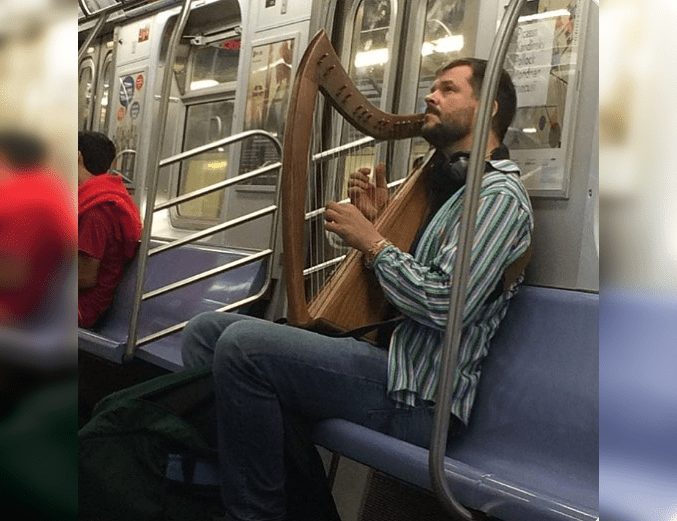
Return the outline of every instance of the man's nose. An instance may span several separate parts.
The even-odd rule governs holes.
[[[425,103],[428,105],[436,105],[439,103],[438,102],[434,94],[435,93],[428,93],[424,98]]]

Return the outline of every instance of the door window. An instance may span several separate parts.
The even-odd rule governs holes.
[[[183,150],[188,150],[214,141],[230,135],[234,106],[233,99],[190,105],[187,110]],[[226,179],[230,161],[230,155],[228,147],[221,147],[195,156],[182,162],[179,179],[179,195],[187,193],[213,184]],[[204,220],[215,220],[220,216],[224,195],[223,189],[219,191],[179,205],[178,214],[182,217]]]
[[[79,91],[78,98],[79,102],[78,107],[78,130],[85,130],[89,129],[89,125],[91,114],[93,98],[92,99],[94,78],[93,69],[93,63],[91,60],[87,60],[81,67],[79,78]]]

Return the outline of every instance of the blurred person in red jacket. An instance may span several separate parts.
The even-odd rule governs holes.
[[[48,150],[40,139],[32,135],[13,130],[0,131],[0,230],[0,326],[29,326],[32,319],[39,311],[53,284],[64,283],[68,263],[73,260],[76,241],[76,220],[71,196],[65,183],[61,178],[44,166]]]
[[[116,153],[115,144],[103,133],[82,130],[78,135],[78,325],[87,328],[94,326],[103,313],[111,304],[116,289],[127,265],[135,257],[142,228],[138,208],[128,193],[120,176],[108,173]]]

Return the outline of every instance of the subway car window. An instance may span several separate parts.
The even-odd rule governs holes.
[[[466,0],[460,0],[452,4],[451,8],[446,0],[428,0],[425,21],[424,39],[421,49],[420,71],[417,90],[416,111],[425,111],[425,98],[435,77],[435,73],[438,69],[456,58],[470,54],[472,50],[469,45],[474,35],[468,33],[466,26]],[[412,148],[410,160],[410,165],[415,158],[425,154],[430,145],[422,138],[417,138],[412,141]]]
[[[191,96],[186,111],[182,150],[188,150],[231,135],[233,113],[234,83],[237,79],[238,63],[241,42],[239,38],[229,38],[206,45],[191,45],[188,58],[189,68],[188,91]],[[227,178],[230,161],[230,151],[227,147],[213,150],[199,155],[182,162],[180,169],[177,195],[181,195],[210,185]],[[176,209],[179,217],[194,220],[216,220],[220,217],[224,196],[223,190],[180,205]],[[200,96],[203,89],[213,97],[215,90],[222,93],[217,101],[202,101],[203,97],[195,99],[193,95]]]
[[[356,10],[353,24],[349,60],[347,66],[349,76],[360,91],[373,105],[382,108],[383,93],[387,69],[393,64],[390,47],[394,22],[393,6],[391,0],[362,0]],[[342,199],[347,197],[347,185],[349,173],[359,168],[372,166],[376,152],[374,146],[362,148],[347,156],[342,160],[333,183],[329,183],[327,189],[333,191],[335,197]],[[342,124],[341,143],[350,143],[364,136],[349,124]],[[327,197],[331,198],[332,194],[327,193]]]
[[[218,47],[209,46],[201,48],[194,48],[191,53],[192,67],[190,90],[193,91],[217,86],[224,83],[236,81],[237,77],[237,68],[239,56],[240,39],[232,39],[220,43]]]
[[[94,79],[93,68],[93,63],[91,60],[87,60],[81,67],[79,78],[79,99],[78,110],[79,114],[78,121],[78,129],[83,130],[88,129],[90,120],[93,100],[93,83]]]
[[[98,119],[99,131],[106,133],[107,130],[110,116],[109,106],[110,100],[110,89],[112,77],[112,53],[107,53],[102,71],[102,74],[100,84],[99,103],[98,105],[99,111]]]
[[[188,106],[184,135],[184,151],[230,135],[232,122],[234,104],[233,99]],[[229,149],[220,147],[189,159],[182,163],[179,181],[179,195],[187,193],[226,179],[229,163]],[[215,219],[219,217],[224,195],[222,190],[217,192],[179,205],[178,212],[180,216],[196,219]]]

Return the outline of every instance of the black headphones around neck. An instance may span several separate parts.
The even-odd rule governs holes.
[[[438,167],[443,169],[444,173],[453,183],[461,185],[465,183],[469,161],[470,153],[463,151],[452,154],[446,161],[441,160]],[[509,159],[509,150],[503,145],[501,145],[491,152],[490,159],[494,160]],[[487,159],[484,163],[484,172],[489,172],[495,169]],[[440,152],[442,156],[444,155]]]

